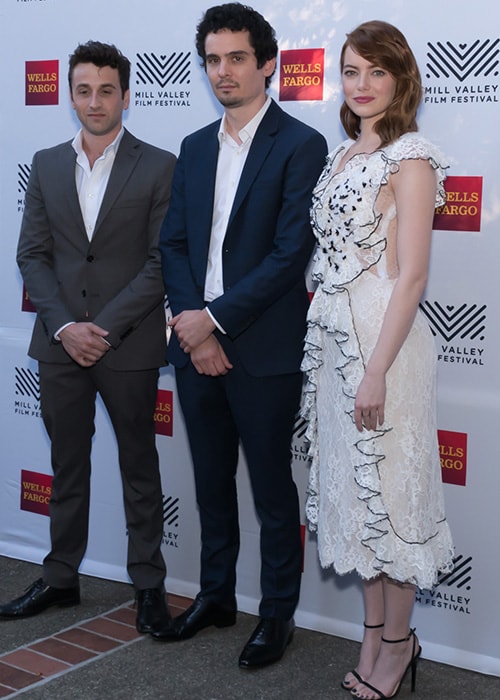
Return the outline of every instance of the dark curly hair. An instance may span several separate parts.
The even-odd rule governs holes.
[[[72,89],[72,74],[75,66],[81,63],[91,63],[98,67],[103,67],[107,66],[118,70],[122,93],[122,97],[129,88],[130,76],[130,62],[114,45],[102,43],[97,41],[89,41],[84,44],[78,45],[74,52],[70,55],[68,77],[70,92]]]
[[[381,145],[384,146],[398,138],[404,133],[418,130],[416,115],[422,96],[422,88],[421,77],[416,60],[403,34],[391,24],[381,21],[373,20],[362,24],[348,34],[341,51],[340,64],[343,71],[345,51],[349,47],[364,59],[389,72],[396,81],[394,100],[383,115],[375,124],[374,128],[381,139]],[[347,135],[356,140],[360,130],[360,120],[344,102],[341,107],[340,118]]]
[[[274,30],[263,16],[250,7],[239,3],[227,3],[222,5],[215,6],[207,10],[197,27],[196,40],[196,47],[198,54],[202,60],[202,66],[206,67],[205,39],[209,33],[216,33],[222,30],[228,30],[233,32],[248,31],[250,44],[254,50],[257,62],[257,67],[261,68],[267,61],[277,57],[278,47]],[[272,75],[266,78],[266,89],[270,84]]]

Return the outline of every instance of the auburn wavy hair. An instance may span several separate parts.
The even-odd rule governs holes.
[[[341,51],[340,62],[341,72],[343,68],[346,49],[350,47],[357,54],[374,65],[388,71],[396,81],[394,100],[385,113],[376,123],[374,128],[381,139],[381,146],[385,146],[398,138],[404,133],[418,130],[416,115],[422,96],[422,85],[420,72],[414,55],[404,35],[395,26],[382,21],[374,20],[363,23],[348,34]],[[347,135],[355,140],[360,134],[360,120],[344,102],[341,107],[340,118]]]

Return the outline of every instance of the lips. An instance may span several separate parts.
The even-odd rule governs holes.
[[[366,104],[370,103],[375,99],[372,97],[367,97],[360,97],[354,98],[354,101],[359,104]]]

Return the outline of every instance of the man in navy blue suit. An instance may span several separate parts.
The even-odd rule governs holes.
[[[261,525],[261,585],[260,620],[238,660],[241,668],[264,666],[281,658],[294,632],[293,616],[299,597],[302,555],[298,496],[291,472],[291,441],[302,385],[300,369],[308,299],[304,274],[314,243],[309,221],[310,195],[324,164],[327,148],[325,140],[318,132],[286,114],[265,92],[276,67],[277,45],[273,29],[259,13],[237,2],[209,8],[197,29],[196,45],[214,94],[224,108],[223,118],[184,139],[174,176],[170,207],[160,235],[164,279],[174,318],[167,358],[176,368],[177,388],[187,427],[194,468],[202,538],[200,592],[192,605],[169,625],[152,636],[161,642],[187,639],[206,626],[224,627],[236,623],[235,572],[239,546],[238,508],[235,480],[240,440],[247,460],[255,506]]]

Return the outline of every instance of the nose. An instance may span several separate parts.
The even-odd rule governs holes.
[[[229,67],[229,63],[230,62],[223,58],[219,61],[218,68],[218,73],[220,77],[226,76],[228,75],[230,71]]]
[[[368,89],[369,85],[369,75],[363,72],[358,73],[358,89],[360,90],[364,90]]]
[[[92,108],[96,108],[100,104],[98,91],[92,91],[90,101],[90,107]]]

